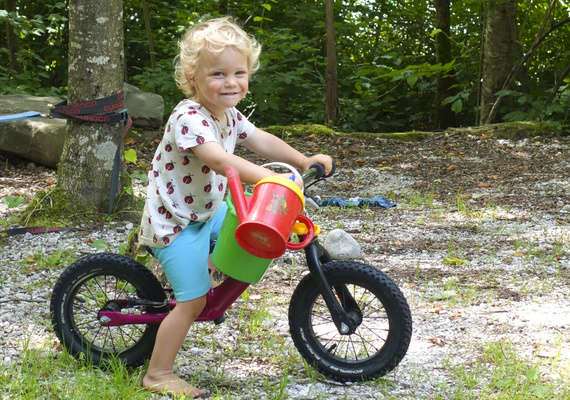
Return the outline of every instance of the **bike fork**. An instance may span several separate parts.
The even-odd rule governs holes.
[[[332,260],[324,248],[314,239],[304,250],[308,266],[312,277],[316,283],[325,302],[331,314],[332,319],[341,334],[346,335],[354,333],[358,325],[349,315],[346,310],[354,310],[356,306],[356,302],[345,285],[338,285],[333,288],[330,284],[320,264],[332,261]]]

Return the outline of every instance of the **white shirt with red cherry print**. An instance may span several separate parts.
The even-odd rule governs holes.
[[[223,200],[228,180],[224,176],[213,171],[196,157],[191,148],[206,142],[217,142],[229,153],[234,153],[235,145],[252,136],[255,126],[250,122],[235,108],[226,109],[228,125],[223,124],[206,109],[196,102],[187,99],[180,102],[173,111],[165,128],[164,136],[156,151],[148,173],[147,197],[143,213],[139,238],[141,243],[153,247],[164,247],[170,244],[189,223],[206,222],[214,215]]]

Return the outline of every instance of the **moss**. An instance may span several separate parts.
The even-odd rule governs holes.
[[[410,142],[416,142],[431,138],[440,134],[439,132],[423,132],[414,131],[410,132],[385,133],[375,135],[384,139],[392,139]]]
[[[265,127],[262,129],[274,135],[282,138],[295,137],[300,137],[313,135],[320,136],[329,136],[334,135],[338,133],[331,129],[323,125],[314,124],[309,124],[305,125],[299,125],[277,126],[273,126]]]
[[[266,131],[274,135],[285,139],[299,137],[305,137],[313,135],[318,136],[342,136],[353,137],[361,139],[374,137],[378,137],[386,139],[391,139],[416,142],[438,135],[440,133],[424,132],[419,132],[381,133],[369,133],[365,132],[343,133],[335,131],[334,130],[323,125],[313,124],[306,125],[272,126],[262,128]]]
[[[546,136],[554,134],[555,128],[550,124],[546,122],[504,122],[506,123],[492,124],[482,126],[455,128],[451,128],[443,132],[429,132],[419,131],[388,133],[369,133],[363,132],[345,133],[337,132],[323,125],[314,124],[281,126],[271,126],[263,128],[266,131],[283,139],[291,139],[297,137],[305,137],[313,135],[318,136],[344,136],[362,139],[374,137],[412,142],[416,142],[428,139],[440,135],[445,134],[466,133],[478,136],[487,135],[498,138],[514,140],[538,136]]]
[[[449,128],[446,133],[451,134],[455,133],[464,134],[468,134],[476,136],[487,136],[500,139],[504,139],[517,140],[526,138],[530,138],[538,136],[549,136],[555,134],[555,128],[550,124],[546,122],[530,122],[521,121],[517,122],[509,122],[479,126],[459,128]]]
[[[77,206],[74,202],[73,197],[61,187],[57,186],[49,191],[38,191],[31,202],[21,214],[19,223],[23,226],[78,226],[82,223],[88,223],[99,222],[105,219],[105,215],[92,213],[93,205]]]

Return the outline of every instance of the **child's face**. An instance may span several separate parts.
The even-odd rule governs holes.
[[[248,70],[247,57],[233,46],[228,46],[221,52],[212,52],[205,50],[201,56],[199,67],[193,79],[191,77],[190,82],[195,88],[196,94],[194,100],[201,104],[214,114],[221,121],[227,108],[235,107],[245,96],[248,90]]]

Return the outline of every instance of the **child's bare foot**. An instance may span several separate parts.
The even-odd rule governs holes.
[[[183,395],[195,398],[201,397],[205,392],[192,386],[187,382],[178,377],[172,373],[157,377],[151,377],[147,374],[143,379],[142,384],[143,388],[151,392],[167,394],[168,395]]]

